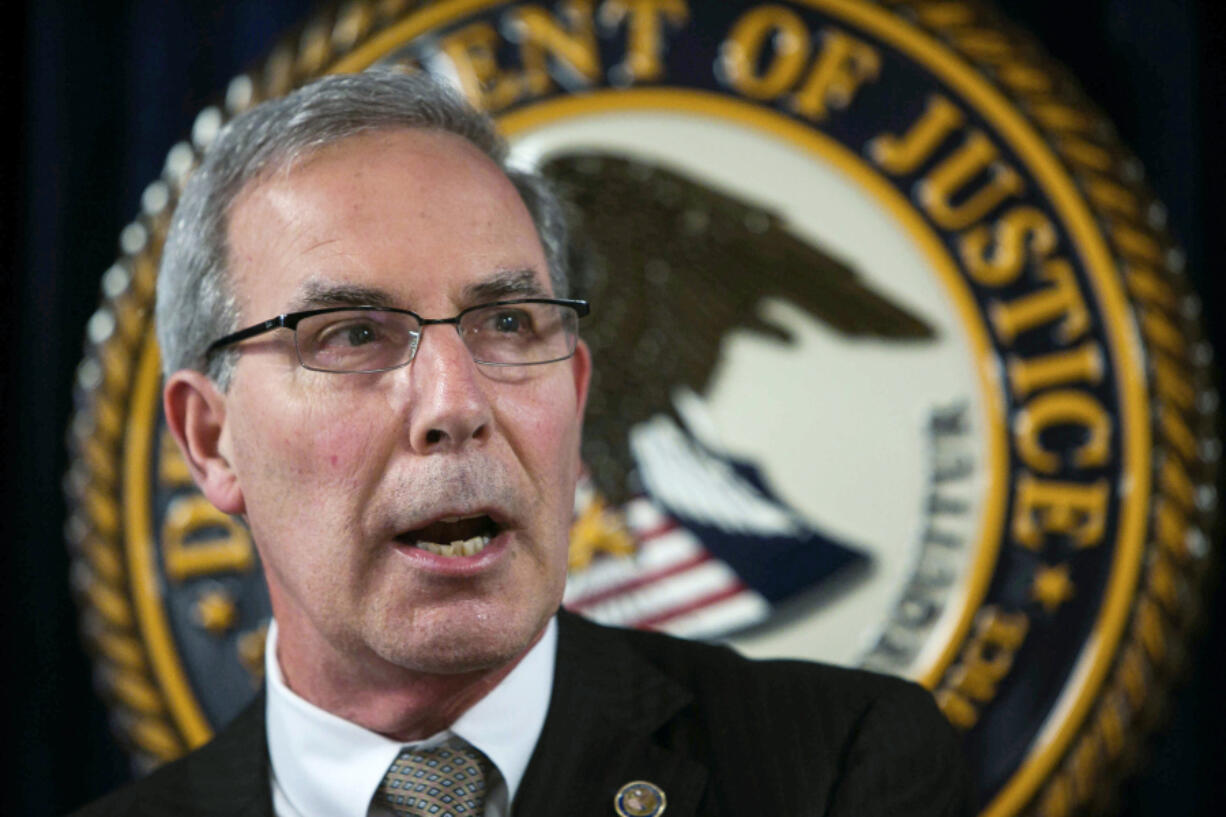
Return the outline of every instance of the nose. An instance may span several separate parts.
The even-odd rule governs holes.
[[[489,436],[492,419],[492,410],[486,390],[488,384],[453,326],[436,325],[431,332],[423,332],[415,357],[409,367],[411,403],[409,426],[410,444],[419,453],[455,451],[471,444],[480,442]]]

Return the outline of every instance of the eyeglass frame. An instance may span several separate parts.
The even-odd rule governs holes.
[[[413,363],[420,345],[420,336],[407,360],[394,366],[372,369],[350,370],[331,370],[309,366],[303,361],[297,338],[297,326],[302,320],[322,314],[349,311],[387,312],[407,315],[418,321],[422,330],[431,325],[452,324],[463,342],[460,320],[467,314],[492,307],[531,303],[546,304],[573,308],[579,320],[590,314],[590,301],[579,299],[534,298],[518,298],[478,304],[466,308],[450,318],[425,318],[410,310],[400,308],[371,305],[340,305],[282,314],[226,335],[211,343],[205,351],[206,360],[216,352],[239,342],[282,328],[287,328],[294,332],[294,344],[299,363],[305,369],[330,374],[369,374],[395,370]],[[503,363],[473,359],[475,364],[487,366],[530,366],[547,364],[569,359],[575,354],[573,349],[564,357],[526,363]],[[472,354],[465,342],[465,348]]]

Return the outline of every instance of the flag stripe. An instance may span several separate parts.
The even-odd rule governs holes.
[[[568,603],[567,608],[576,611],[582,611],[597,605],[611,598],[640,589],[645,586],[691,569],[711,559],[710,553],[703,551],[690,558],[661,569],[646,573],[629,580]]]
[[[649,617],[637,620],[633,623],[635,627],[647,629],[657,627],[661,624],[689,613],[727,599],[740,593],[747,587],[739,581],[728,587],[705,595],[692,600],[685,604],[676,606]]]

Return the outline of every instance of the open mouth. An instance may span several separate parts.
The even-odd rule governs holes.
[[[396,537],[397,541],[445,557],[473,556],[481,552],[500,531],[500,527],[489,515],[479,515],[470,517],[441,519],[421,528],[404,532]]]

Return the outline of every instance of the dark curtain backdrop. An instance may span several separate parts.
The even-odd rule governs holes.
[[[105,710],[91,689],[89,665],[80,647],[62,533],[64,504],[59,484],[66,465],[64,431],[71,411],[71,377],[81,354],[84,323],[98,302],[99,277],[117,255],[117,235],[138,210],[140,192],[160,171],[167,149],[186,134],[195,113],[219,94],[230,77],[262,56],[276,34],[299,22],[317,5],[309,0],[134,0],[96,3],[28,0],[7,9],[9,38],[2,54],[11,146],[0,161],[1,249],[8,263],[0,279],[3,423],[4,525],[0,683],[5,683],[6,742],[0,815],[61,814],[128,779],[127,763],[109,732]],[[1226,352],[1222,305],[1221,191],[1224,71],[1216,56],[1223,49],[1225,13],[1211,0],[998,0],[1008,15],[1035,34],[1079,78],[1142,160],[1185,249],[1219,353]],[[1165,728],[1151,744],[1143,770],[1123,789],[1125,815],[1218,815],[1226,796],[1221,753],[1226,716],[1216,693],[1224,668],[1223,602],[1220,592],[1213,599],[1191,672],[1173,702]]]

